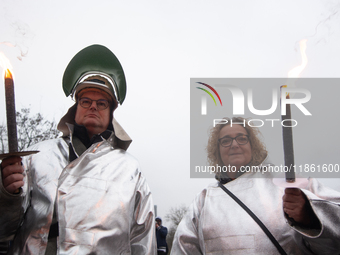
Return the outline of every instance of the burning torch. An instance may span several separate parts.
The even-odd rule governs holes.
[[[280,86],[281,97],[280,98],[281,102],[285,102],[285,104],[281,104],[281,107],[285,107],[285,109],[281,109],[281,118],[282,123],[285,122],[285,125],[282,125],[282,129],[283,147],[284,153],[285,175],[285,183],[281,182],[282,181],[277,179],[273,181],[278,185],[286,187],[294,187],[305,186],[307,179],[303,178],[295,178],[295,169],[294,156],[293,141],[292,120],[290,104],[288,102],[290,98],[289,93],[284,93],[284,88],[292,86],[292,84]],[[301,40],[299,44],[301,53],[302,61],[301,65],[298,66],[289,71],[288,76],[290,78],[297,78],[306,66],[308,61],[306,54],[306,44],[307,40]],[[285,115],[284,113],[282,110],[285,110]]]
[[[0,160],[4,160],[2,159],[13,156],[25,156],[39,152],[37,151],[26,151],[18,152],[17,128],[16,121],[15,101],[14,88],[14,81],[12,73],[10,70],[11,66],[9,62],[5,56],[0,52],[0,58],[1,62],[0,62],[4,69],[5,96],[6,106],[7,129],[8,137],[8,143],[9,153],[0,154]]]

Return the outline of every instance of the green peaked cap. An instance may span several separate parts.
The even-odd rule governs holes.
[[[125,98],[126,94],[126,81],[123,69],[118,59],[109,49],[104,46],[100,45],[92,45],[85,48],[76,54],[69,63],[65,70],[63,77],[62,83],[64,92],[66,96],[69,96],[73,91],[75,87],[82,77],[88,73],[94,73],[105,74],[113,79],[116,92],[117,99],[120,104],[122,104]]]

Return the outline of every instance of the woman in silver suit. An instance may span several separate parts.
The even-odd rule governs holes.
[[[324,187],[314,179],[309,179],[304,188],[284,188],[274,184],[272,174],[260,171],[273,165],[268,161],[268,153],[260,138],[258,129],[249,126],[244,118],[236,117],[228,120],[226,124],[217,125],[211,130],[207,150],[209,163],[217,169],[225,169],[216,173],[217,183],[211,184],[198,194],[190,206],[188,211],[177,228],[172,249],[172,254],[339,254],[340,250],[340,216],[340,193]],[[245,169],[258,169],[259,171],[245,171]]]

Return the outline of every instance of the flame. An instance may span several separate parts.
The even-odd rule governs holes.
[[[295,67],[288,72],[288,78],[298,78],[300,74],[304,69],[306,66],[308,62],[307,56],[306,53],[306,47],[307,39],[304,39],[299,42],[301,55],[302,61],[301,65]],[[287,81],[287,85],[283,85],[282,87],[295,87],[295,79],[288,79]],[[288,98],[290,97],[289,93],[286,93],[286,97]]]
[[[304,39],[299,42],[300,46],[300,49],[302,61],[301,65],[298,66],[292,69],[288,72],[288,77],[291,78],[295,78],[299,77],[300,73],[303,71],[306,66],[308,62],[307,56],[306,53],[306,45],[307,39]]]
[[[3,77],[7,78],[11,78],[11,79],[13,78],[12,74],[13,72],[13,68],[8,58],[1,52],[0,53],[0,65],[3,69]]]
[[[13,77],[11,71],[8,69],[6,69],[5,74],[5,79],[8,78],[13,79]]]

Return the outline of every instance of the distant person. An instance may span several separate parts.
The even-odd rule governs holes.
[[[156,220],[156,229],[157,247],[157,251],[158,255],[166,255],[168,252],[168,248],[166,240],[166,237],[168,232],[167,228],[162,225],[162,221],[161,217],[156,217],[155,222]]]
[[[260,171],[245,173],[241,170],[248,166],[260,169],[270,166],[268,155],[265,145],[261,142],[258,129],[250,126],[244,118],[236,117],[231,119],[227,118],[228,123],[215,125],[211,130],[207,148],[208,160],[211,166],[225,167],[226,171],[216,172],[217,183],[212,184],[203,190],[195,199],[180,223],[175,235],[171,253],[175,255],[186,254],[244,254],[258,255],[287,254],[302,255],[311,254],[340,254],[340,193],[325,187],[313,179],[309,179],[305,187],[301,188],[289,188],[285,189],[274,184],[271,173],[264,173]],[[251,217],[251,212],[258,218]],[[238,124],[231,125],[231,121]],[[241,201],[242,205],[237,200]]]
[[[32,146],[29,150],[38,150],[40,153],[23,158],[13,157],[4,159],[1,163],[0,198],[0,241],[13,240],[8,254],[156,254],[156,237],[155,239],[153,204],[150,191],[145,179],[141,173],[136,159],[126,152],[131,142],[130,138],[114,118],[113,114],[118,105],[123,103],[126,92],[125,76],[118,59],[109,49],[100,45],[93,45],[84,49],[74,56],[65,71],[63,79],[63,86],[66,96],[72,94],[75,102],[58,124],[58,129],[63,133],[63,137],[54,140],[44,141]]]

